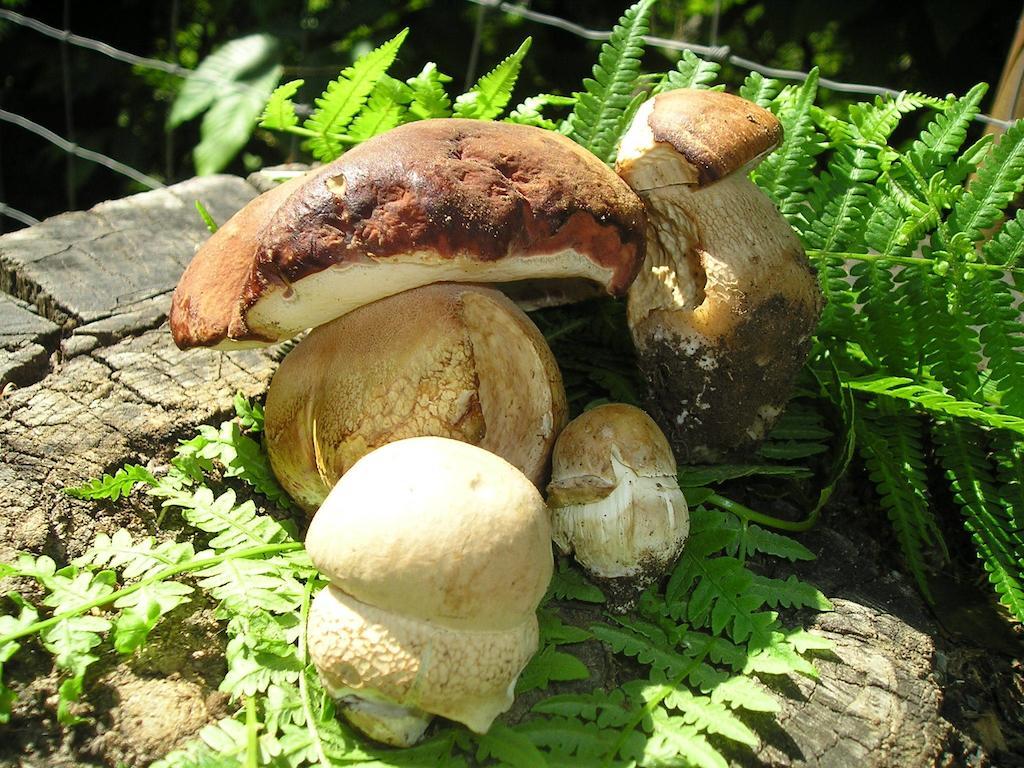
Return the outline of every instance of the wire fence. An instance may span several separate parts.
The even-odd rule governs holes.
[[[0,109],[0,120],[30,131],[73,156],[96,163],[151,189],[163,188],[163,182],[102,153],[81,147],[73,140],[68,68],[66,64],[66,46],[72,46],[89,50],[133,66],[159,71],[182,78],[191,78],[238,90],[255,90],[243,83],[205,75],[173,63],[124,51],[99,40],[75,34],[68,29],[60,29],[12,10],[0,8],[0,19],[59,41],[62,47],[65,95],[66,138],[24,116]],[[585,40],[602,41],[610,38],[611,30],[592,29],[567,19],[533,10],[525,6],[499,0],[466,0],[479,7],[465,80],[471,84],[475,72],[486,12],[499,12],[519,17],[534,23],[560,29]],[[678,51],[689,50],[706,59],[747,69],[775,79],[803,82],[808,76],[807,72],[771,67],[734,54],[727,45],[717,45],[720,2],[716,0],[711,26],[710,44],[706,45],[656,36],[644,37],[649,45]],[[820,86],[837,92],[870,96],[896,96],[902,92],[892,88],[819,78]],[[0,202],[0,214],[27,225],[37,223],[37,219],[30,214]],[[977,114],[976,121],[1006,129],[1013,123],[983,114]],[[65,0],[65,25],[69,20],[70,0]],[[69,189],[69,201],[74,199]],[[176,1],[172,14],[178,9]]]

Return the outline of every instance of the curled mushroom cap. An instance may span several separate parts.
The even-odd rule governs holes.
[[[746,452],[768,432],[788,398],[796,374],[805,361],[823,304],[817,279],[794,232],[769,199],[749,179],[747,173],[781,140],[781,127],[772,113],[733,95],[703,90],[679,90],[662,93],[641,106],[621,145],[616,170],[643,197],[648,213],[646,262],[629,292],[628,320],[648,390],[647,408],[665,431],[678,457],[691,461],[711,461]]]
[[[378,301],[313,330],[286,356],[271,382],[266,404],[265,441],[272,467],[285,490],[309,513],[318,508],[336,482],[354,463],[371,450],[403,438],[427,435],[447,437],[478,445],[508,460],[539,486],[546,480],[551,449],[567,417],[565,393],[557,364],[540,331],[515,304],[498,291],[477,286],[444,284],[422,287]]]
[[[177,346],[238,346],[280,341],[383,297],[426,284],[445,281],[500,283],[527,306],[540,306],[604,293],[622,295],[632,280],[643,257],[643,205],[634,193],[597,158],[559,134],[530,126],[446,118],[407,124],[360,144],[335,161],[254,200],[223,227],[198,251],[175,291],[169,320]]]
[[[312,604],[307,632],[310,654],[330,692],[341,699],[350,720],[373,737],[391,744],[408,745],[420,736],[432,713],[442,715],[482,732],[512,703],[515,680],[538,646],[536,611],[552,574],[550,526],[544,502],[531,482],[503,459],[472,445],[440,437],[418,437],[391,443],[367,455],[342,477],[315,516],[307,532],[306,547],[314,564],[332,583]]]
[[[621,403],[598,406],[573,420],[560,434],[554,450],[551,482],[548,488],[548,503],[552,513],[553,538],[563,552],[571,552],[595,581],[604,588],[611,609],[621,611],[631,608],[642,590],[668,570],[680,555],[689,531],[688,507],[676,479],[676,463],[666,438],[652,419],[639,408]]]

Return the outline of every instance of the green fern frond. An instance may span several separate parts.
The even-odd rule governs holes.
[[[983,354],[988,358],[987,368],[990,373],[990,389],[998,393],[1000,410],[1024,418],[1024,324],[1011,287],[1001,280],[980,276],[972,280],[966,293],[965,308],[971,325],[978,327]]]
[[[753,102],[764,108],[768,108],[781,89],[780,81],[765,77],[757,72],[749,72],[739,90],[739,95],[743,98]]]
[[[803,240],[810,248],[826,252],[866,250],[858,238],[863,229],[870,205],[868,190],[880,173],[874,151],[850,145],[845,145],[834,152],[827,171],[816,179],[810,203],[811,210],[806,215],[811,224],[802,230]]]
[[[694,727],[701,732],[715,734],[750,747],[757,747],[758,739],[751,729],[747,726],[722,703],[714,701],[711,697],[694,693],[688,689],[676,686],[664,699],[666,706],[679,712],[683,723]]]
[[[108,499],[116,502],[119,498],[130,496],[137,484],[152,486],[157,482],[151,473],[140,465],[133,465],[129,464],[118,469],[113,476],[105,473],[102,478],[90,480],[86,485],[67,488],[63,492],[74,498],[90,500]]]
[[[308,147],[316,159],[326,162],[338,157],[343,151],[342,134],[363,106],[376,84],[384,75],[393,62],[408,32],[405,28],[393,38],[359,59],[341,72],[338,78],[330,83],[324,94],[315,100],[316,110],[304,123],[304,127],[314,135],[308,140]]]
[[[982,240],[985,230],[996,224],[1003,211],[1024,188],[1024,121],[1019,121],[1009,128],[1001,137],[980,168],[976,177],[968,186],[965,194],[954,207],[948,223],[951,231],[964,233],[973,241]]]
[[[938,547],[945,551],[942,535],[932,509],[927,485],[926,464],[921,443],[922,426],[906,409],[883,401],[859,409],[856,421],[857,441],[883,508],[892,524],[906,564],[924,595],[930,599],[927,569],[927,551]]]
[[[926,107],[941,109],[946,106],[944,101],[918,93],[901,92],[894,97],[884,96],[876,96],[874,103],[864,102],[851,105],[848,110],[850,123],[857,128],[856,134],[859,139],[873,144],[884,145],[898,125],[902,116],[916,110]]]
[[[1024,418],[998,413],[971,400],[961,400],[945,392],[933,382],[883,374],[870,374],[844,380],[843,385],[857,392],[869,393],[902,400],[938,418],[953,417],[970,420],[985,426],[1012,431],[1024,435]]]
[[[288,82],[279,86],[272,92],[259,120],[260,127],[272,130],[285,130],[298,125],[298,119],[292,99],[300,88],[304,85],[305,80],[297,79]]]
[[[662,765],[684,765],[699,768],[727,768],[728,764],[724,758],[695,727],[687,725],[684,718],[668,714],[665,710],[657,709],[651,713],[649,724],[651,731],[643,751],[645,764]]]
[[[127,530],[119,529],[111,536],[104,533],[99,534],[85,553],[74,561],[75,565],[82,567],[99,567],[120,570],[122,579],[129,580],[144,578],[164,568],[173,566],[185,561],[194,556],[194,548],[190,542],[163,541],[157,544],[152,536],[144,537],[134,540]]]
[[[752,175],[753,180],[773,199],[787,220],[799,228],[799,215],[812,181],[816,155],[822,151],[822,143],[811,116],[811,110],[817,93],[818,71],[816,67],[809,74],[804,83],[797,87],[791,86],[783,90],[770,105],[783,125],[784,137],[782,144],[757,167]]]
[[[578,94],[576,106],[567,120],[567,135],[606,162],[613,162],[619,141],[643,95],[635,95],[636,83],[640,73],[640,61],[654,0],[641,0],[628,8],[615,27],[609,40],[602,45],[598,62],[593,69],[593,78],[584,80],[584,91]]]
[[[1019,562],[1024,566],[1024,443],[1006,434],[994,434],[993,439],[993,456],[996,466],[996,476],[998,483],[997,495],[1010,524],[1008,530]]]
[[[430,62],[425,65],[419,74],[405,81],[412,91],[412,97],[409,107],[409,113],[415,119],[426,119],[447,117],[451,115],[451,101],[445,89],[445,84],[451,82],[452,78],[440,72],[434,63]]]
[[[996,235],[983,246],[982,253],[985,261],[990,264],[996,264],[1012,268],[1020,264],[1024,255],[1024,208],[1018,210],[1014,218],[1007,221]]]
[[[511,122],[538,127],[553,131],[558,130],[558,124],[553,120],[544,117],[543,108],[550,106],[560,107],[573,106],[576,102],[575,97],[567,97],[550,94],[540,94],[526,99],[513,110],[506,119]]]
[[[964,516],[964,524],[978,550],[978,555],[1002,603],[1010,610],[1018,621],[1024,621],[1024,577],[1020,543],[1015,537],[1012,522],[1000,502],[991,466],[984,453],[984,435],[975,428],[953,421],[937,425],[934,433],[938,452],[956,499]]]
[[[401,81],[384,74],[373,89],[364,107],[354,119],[348,131],[349,136],[356,141],[362,141],[391,129],[403,122],[407,112],[407,106],[412,101],[413,95],[411,88]]]
[[[896,300],[896,270],[891,262],[881,259],[856,263],[849,271],[854,280],[854,290],[861,308],[859,316],[861,327],[858,336],[861,346],[875,363],[894,373],[907,374],[914,368],[913,356],[908,335],[899,333],[891,333],[889,329],[905,327],[909,321],[907,307]]]
[[[963,144],[972,121],[979,111],[981,101],[987,90],[987,85],[983,83],[975,86],[965,95],[951,103],[930,122],[918,139],[913,142],[910,155],[922,176],[927,177],[946,164],[956,153]]]
[[[482,76],[468,92],[457,97],[455,102],[454,117],[489,120],[499,116],[509,102],[523,62],[532,42],[532,38],[527,37],[515,52],[507,57],[488,73]]]
[[[692,89],[711,88],[718,76],[721,66],[716,62],[708,61],[699,57],[690,50],[684,50],[675,68],[666,73],[654,88],[653,93],[659,93],[666,90],[679,89]]]

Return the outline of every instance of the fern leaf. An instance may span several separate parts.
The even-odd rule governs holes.
[[[782,213],[795,226],[799,226],[799,214],[811,184],[816,155],[820,153],[822,145],[811,116],[811,111],[817,91],[818,71],[816,67],[811,71],[803,84],[796,88],[790,87],[782,91],[771,105],[782,123],[784,134],[783,143],[757,167],[752,175],[753,180],[774,200]]]
[[[567,135],[606,162],[613,162],[618,143],[632,116],[632,112],[639,103],[633,94],[640,71],[640,60],[644,44],[643,37],[647,32],[653,0],[641,0],[628,8],[615,27],[609,40],[602,45],[598,62],[593,69],[593,79],[584,80],[584,92],[578,93],[576,107],[568,118]]]
[[[757,72],[752,71],[748,74],[739,90],[739,95],[743,98],[758,104],[767,109],[779,92],[781,85],[778,80],[767,78]]]
[[[550,681],[563,681],[584,680],[590,677],[589,669],[574,655],[557,650],[554,645],[548,645],[538,653],[534,655],[522,672],[516,686],[516,692],[521,693],[531,690],[549,687]]]
[[[560,599],[578,600],[583,602],[602,603],[606,600],[598,587],[587,581],[581,573],[562,561],[554,573],[549,589],[549,594],[554,597]]]
[[[944,165],[956,154],[966,138],[968,128],[979,111],[981,101],[987,89],[987,84],[978,84],[962,97],[954,101],[935,117],[920,136],[912,145],[910,155],[922,176],[927,177]]]
[[[375,85],[364,108],[353,121],[348,132],[349,136],[358,141],[362,141],[391,129],[398,125],[403,121],[412,98],[412,91],[406,84],[385,74]]]
[[[781,705],[778,699],[755,678],[744,675],[736,675],[716,684],[709,692],[713,702],[726,704],[733,709],[741,709],[752,711],[773,713],[781,711]]]
[[[104,567],[121,571],[121,579],[126,580],[144,578],[162,569],[182,563],[194,556],[193,545],[189,542],[166,541],[156,544],[153,536],[145,537],[133,541],[131,534],[122,528],[110,536],[104,533],[99,534],[86,552],[74,561],[76,566]]]
[[[801,543],[790,537],[767,530],[755,524],[747,524],[740,529],[735,540],[726,551],[733,556],[738,550],[743,558],[758,553],[784,558],[791,561],[810,560],[815,559],[815,555]]]
[[[716,734],[733,741],[752,747],[757,747],[758,737],[724,705],[707,696],[695,694],[687,689],[675,687],[664,699],[665,706],[680,712],[684,723],[693,726],[702,732]]]
[[[260,127],[272,130],[285,130],[298,125],[298,119],[292,99],[305,81],[300,78],[278,86],[271,94],[259,120]]]
[[[994,438],[994,457],[996,464],[996,475],[999,483],[997,495],[1000,502],[1010,523],[1008,527],[1019,562],[1024,566],[1024,443],[1009,436],[996,434]]]
[[[700,655],[690,656],[676,648],[665,636],[650,632],[646,635],[640,633],[631,627],[614,627],[603,624],[592,625],[591,630],[596,637],[610,646],[614,652],[623,654],[664,673],[668,678],[686,680],[699,687],[708,689],[726,676],[706,663]]]
[[[881,401],[866,408],[859,408],[856,421],[857,441],[865,460],[870,478],[879,494],[881,504],[892,524],[905,561],[923,594],[930,599],[926,563],[926,549],[937,546],[946,552],[941,533],[931,507],[927,486],[926,465],[921,444],[921,425],[906,409]]]
[[[451,101],[445,89],[445,84],[451,82],[452,78],[440,72],[434,63],[430,62],[425,65],[419,74],[405,81],[412,91],[412,97],[409,107],[409,113],[415,119],[426,119],[447,117],[451,115]]]
[[[1024,121],[1018,121],[1005,132],[980,168],[977,175],[967,188],[966,193],[954,207],[948,223],[951,231],[965,233],[973,241],[981,240],[985,230],[996,224],[1003,211],[1024,188]]]
[[[64,492],[74,498],[90,500],[108,499],[112,501],[131,495],[136,485],[143,484],[150,486],[156,485],[157,481],[151,473],[140,465],[134,465],[128,464],[116,471],[114,475],[104,474],[102,478],[91,480],[82,486],[66,488]]]
[[[566,97],[549,94],[540,94],[526,99],[509,114],[507,120],[519,124],[535,126],[554,131],[559,129],[556,122],[543,116],[543,109],[548,106],[564,107],[575,105],[576,99],[572,97]]]
[[[958,399],[944,392],[935,385],[918,380],[881,374],[872,374],[865,376],[846,379],[842,384],[855,391],[876,394],[905,401],[924,411],[941,418],[950,416],[972,420],[982,425],[1024,434],[1024,418],[998,413],[973,401]]]
[[[884,260],[871,260],[854,264],[850,271],[854,281],[854,290],[861,308],[860,317],[863,329],[858,335],[859,342],[864,350],[874,361],[893,373],[908,373],[915,366],[915,352],[911,347],[911,339],[907,334],[891,332],[891,329],[907,327],[909,320],[906,306],[897,300],[895,270],[891,262]],[[874,211],[882,210],[881,206]]]
[[[616,689],[609,692],[599,691],[588,693],[555,695],[542,700],[533,706],[532,712],[578,718],[589,721],[594,721],[602,728],[620,728],[628,724],[633,716],[634,712],[621,689]]]
[[[585,722],[575,718],[559,717],[532,718],[517,725],[513,730],[526,736],[533,744],[551,751],[554,755],[571,758],[566,764],[570,765],[583,764],[595,764],[601,761],[609,765],[617,766],[620,764],[609,760],[614,756],[610,754],[617,744],[618,732],[614,730],[606,730],[591,722]],[[550,757],[549,764],[553,764]]]
[[[184,519],[192,526],[206,532],[217,534],[208,545],[215,550],[226,550],[237,547],[285,542],[294,539],[293,532],[269,516],[258,515],[252,500],[235,507],[235,493],[230,489],[215,499],[212,491],[204,486],[192,492],[180,492],[165,499],[163,503],[165,507],[179,508]]]
[[[1019,417],[1024,417],[1024,325],[1011,288],[996,274],[991,275],[983,273],[975,276],[966,292],[965,309],[971,325],[978,327],[983,354],[988,358],[987,368],[990,373],[990,388],[997,393],[1001,410]]]
[[[1024,209],[1019,209],[1013,219],[1008,220],[996,235],[984,245],[982,251],[985,261],[990,264],[996,264],[1012,268],[1017,266],[1024,257]]]
[[[713,747],[695,727],[686,724],[684,718],[670,715],[665,710],[657,708],[650,715],[651,732],[644,747],[642,761],[643,765],[684,765],[699,768],[727,768],[728,764],[720,752]]]
[[[712,83],[717,79],[720,69],[720,64],[702,59],[690,50],[684,50],[675,68],[664,75],[654,89],[655,94],[666,90],[677,89],[695,89],[710,88]]]
[[[964,516],[964,524],[978,550],[978,555],[1001,601],[1014,615],[1018,621],[1024,621],[1024,577],[1020,555],[1016,550],[1012,532],[1012,523],[999,501],[990,464],[984,454],[982,436],[980,431],[953,421],[938,425],[934,432],[938,446],[937,450],[957,501]]]
[[[284,561],[276,558],[259,559],[253,558],[236,558],[225,560],[197,573],[200,580],[198,584],[214,598],[222,603],[222,608],[232,614],[249,614],[259,611],[280,614],[296,611],[303,600],[303,586],[291,574]]]
[[[393,38],[359,59],[341,72],[338,78],[330,83],[326,91],[315,100],[316,110],[304,123],[304,127],[315,134],[307,143],[316,159],[326,162],[338,157],[343,152],[343,146],[337,136],[343,132],[362,107],[376,84],[383,76],[394,60],[408,32],[405,28]]]
[[[868,190],[879,174],[878,164],[873,151],[851,145],[843,145],[834,154],[827,171],[816,180],[814,197],[809,214],[810,226],[803,229],[804,241],[809,247],[826,252],[866,250],[858,238],[863,231],[869,207]]]
[[[515,52],[507,57],[488,73],[482,76],[468,92],[457,97],[455,102],[454,113],[455,117],[485,120],[491,120],[502,113],[509,101],[523,62],[532,42],[532,38],[527,37]]]
[[[817,611],[831,611],[834,606],[819,590],[807,583],[798,580],[795,575],[791,575],[785,579],[777,579],[755,575],[751,587],[752,593],[760,599],[764,605],[773,608],[781,607],[790,608],[811,608]]]
[[[903,115],[924,107],[942,108],[946,106],[944,102],[920,93],[901,92],[894,97],[876,96],[873,104],[864,102],[851,105],[848,110],[850,121],[857,129],[857,134],[862,140],[875,144],[885,144],[898,125]]]
[[[122,609],[113,627],[113,643],[116,650],[123,654],[130,654],[143,645],[160,618],[180,605],[189,601],[188,595],[193,592],[193,587],[173,581],[162,581],[148,585],[124,598],[116,600],[113,606]]]

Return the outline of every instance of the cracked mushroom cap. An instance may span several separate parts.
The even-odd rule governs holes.
[[[332,582],[312,604],[307,632],[310,655],[331,694],[341,698],[347,718],[372,738],[407,747],[421,736],[431,714],[440,714],[484,733],[496,716],[511,707],[515,682],[539,643],[536,609],[548,586],[553,566],[547,508],[533,484],[509,463],[478,447],[439,437],[419,437],[391,443],[367,455],[343,476],[315,516],[307,532],[306,548],[315,566]]]
[[[661,93],[641,106],[622,143],[616,170],[643,199],[648,212],[646,261],[629,292],[627,317],[648,391],[647,409],[665,431],[678,458],[687,461],[715,461],[744,454],[763,438],[783,409],[797,373],[807,357],[823,303],[818,281],[795,233],[770,200],[746,175],[781,140],[781,127],[772,113],[736,96],[718,92],[680,90]]]
[[[335,161],[256,198],[213,235],[194,257],[174,293],[170,316],[172,334],[178,347],[259,345],[282,340],[383,297],[426,284],[445,281],[498,283],[525,306],[542,306],[607,293],[620,296],[627,290],[643,257],[643,205],[634,193],[596,157],[558,133],[523,125],[448,118],[409,123],[360,144]]]
[[[266,401],[265,441],[272,468],[285,490],[310,514],[322,503],[339,478],[361,457],[384,444],[410,437],[429,435],[447,437],[478,445],[506,459],[539,486],[546,480],[552,446],[567,417],[566,398],[558,366],[540,330],[510,299],[494,289],[456,284],[440,284],[414,289],[370,304],[313,330],[283,360],[271,383]]]

